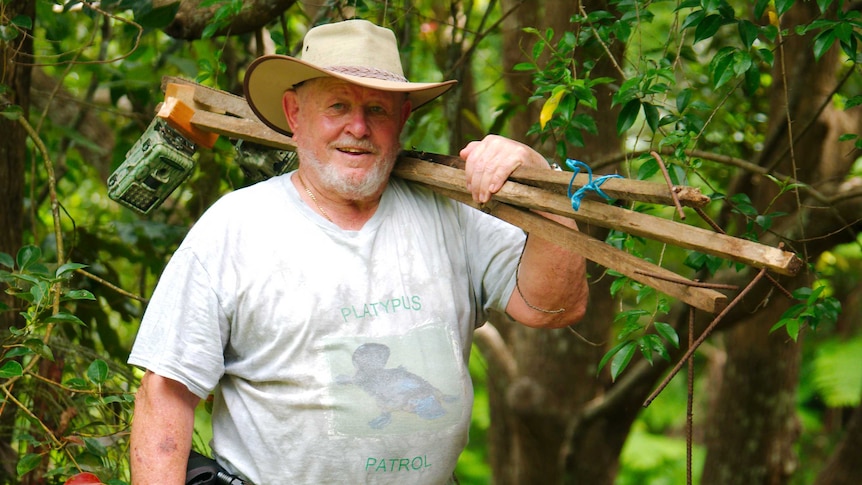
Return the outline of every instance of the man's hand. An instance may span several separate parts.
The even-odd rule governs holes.
[[[471,191],[474,202],[485,203],[489,201],[492,195],[499,191],[505,182],[515,169],[524,166],[542,168],[549,168],[548,163],[543,156],[525,144],[497,135],[488,135],[483,140],[471,142],[460,152],[460,157],[465,160],[466,183],[467,189]]]
[[[518,284],[508,303],[506,312],[516,320],[528,326],[553,328],[572,324],[583,318],[588,300],[588,289],[585,273],[585,261],[583,257],[538,237],[530,237],[526,244],[518,270]],[[465,160],[466,184],[475,202],[486,203],[500,189],[511,174],[519,167],[550,168],[543,156],[528,146],[513,140],[495,135],[489,135],[481,141],[469,143],[459,154]],[[573,229],[578,229],[573,219],[536,211],[543,216]]]

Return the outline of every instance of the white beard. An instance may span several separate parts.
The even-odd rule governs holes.
[[[331,164],[318,160],[310,150],[297,148],[300,164],[304,164],[317,174],[317,179],[321,185],[320,189],[334,192],[344,199],[354,201],[365,201],[373,197],[379,197],[385,187],[398,155],[393,156],[389,159],[385,159],[371,168],[362,179],[342,175],[337,168]],[[395,149],[394,153],[399,152]]]

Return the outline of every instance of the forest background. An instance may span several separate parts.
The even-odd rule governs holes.
[[[428,2],[229,0],[66,2],[0,0],[0,282],[5,290],[0,308],[0,483],[63,483],[68,477],[91,471],[107,483],[128,483],[128,427],[139,373],[124,364],[142,311],[164,265],[191,224],[220,195],[251,183],[237,164],[234,143],[222,136],[212,150],[198,149],[194,174],[155,212],[145,218],[107,199],[106,180],[155,116],[163,75],[180,76],[239,95],[245,66],[262,52],[295,53],[308,26],[344,18],[363,17],[395,30],[411,80],[459,79],[458,87],[441,102],[415,113],[406,129],[404,147],[453,154],[468,141],[496,132],[527,142],[561,163],[568,158],[585,161],[596,171],[664,183],[658,158],[662,158],[674,183],[698,187],[713,199],[702,215],[688,211],[684,222],[794,251],[806,264],[797,276],[758,279],[757,269],[619,232],[582,224],[582,231],[694,280],[734,286],[730,299],[752,284],[695,353],[688,371],[679,372],[654,400],[652,394],[685,352],[690,335],[700,335],[713,318],[643,285],[597,265],[590,265],[591,300],[587,319],[572,330],[539,331],[491,322],[477,333],[471,366],[478,388],[470,442],[456,470],[462,483],[717,484],[862,484],[862,469],[855,464],[862,445],[862,250],[862,206],[860,32],[860,2],[823,0],[525,1],[507,0]],[[674,209],[616,200],[615,205],[678,221]],[[196,445],[205,450],[207,410],[202,404]]]

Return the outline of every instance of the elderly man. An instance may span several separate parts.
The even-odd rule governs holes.
[[[485,214],[389,175],[400,149],[399,135],[411,111],[445,92],[453,83],[411,83],[404,78],[393,32],[360,19],[311,28],[304,41],[301,59],[266,55],[250,65],[245,82],[247,101],[265,124],[294,137],[300,159],[300,169],[224,196],[199,219],[169,263],[150,301],[129,362],[147,369],[137,396],[131,447],[133,483],[183,483],[191,441],[196,404],[213,392],[213,453],[223,468],[254,483],[448,483],[467,439],[473,395],[468,366],[473,330],[493,314],[535,327],[553,328],[573,324],[584,315],[587,295],[583,258]],[[487,202],[518,166],[548,167],[543,157],[525,145],[496,135],[464,147],[467,183],[476,201]]]

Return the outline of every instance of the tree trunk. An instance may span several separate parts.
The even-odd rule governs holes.
[[[503,325],[499,330],[511,359],[517,363],[515,376],[507,381],[500,380],[489,363],[489,394],[492,423],[489,432],[489,450],[495,483],[503,484],[576,482],[593,484],[612,483],[617,468],[619,454],[628,432],[628,426],[637,414],[639,406],[614,416],[599,413],[585,420],[581,415],[592,399],[603,394],[609,378],[596,379],[596,366],[604,352],[604,345],[614,312],[614,302],[609,293],[610,278],[591,283],[591,298],[586,318],[573,329],[546,331]],[[578,11],[578,2],[553,1],[524,3],[513,1],[502,1],[502,12],[515,11],[504,21],[504,73],[512,104],[521,107],[510,120],[508,135],[535,146],[537,141],[526,138],[526,132],[538,119],[540,103],[527,104],[533,89],[530,76],[513,71],[513,65],[528,60],[535,38],[522,32],[522,27],[553,28],[557,38],[572,28],[570,17]],[[606,136],[601,142],[586,134],[588,148],[570,147],[572,157],[591,160],[619,151],[620,139]],[[594,113],[601,133],[612,133],[617,111],[610,109],[610,91],[604,86],[598,89],[599,109]],[[616,76],[605,56],[598,54],[599,64],[594,70],[595,76]],[[581,230],[603,239],[606,232],[582,225]],[[597,279],[604,269],[590,263],[587,271]],[[550,158],[554,158],[554,146],[535,147]],[[590,9],[607,8],[606,1],[600,5],[589,5]]]
[[[25,160],[27,156],[26,145],[27,134],[20,122],[0,116],[0,170],[0,222],[0,250],[14,256],[22,244]],[[0,83],[8,88],[3,101],[22,107],[22,116],[27,116],[30,103],[29,95],[33,46],[30,31],[7,43],[0,41],[0,59],[5,60],[1,67]],[[17,454],[12,447],[12,426],[16,416],[8,410],[0,416],[0,483],[15,483]],[[13,0],[4,4],[2,23],[7,24],[8,20],[20,15],[27,16],[35,22],[35,1]],[[5,334],[8,328],[19,321],[18,311],[0,312],[0,332]],[[4,291],[0,296],[4,303],[14,308],[15,303]]]
[[[783,329],[769,335],[769,328],[793,302],[776,292],[762,301],[764,308],[749,316],[740,318],[725,337],[727,357],[719,392],[706,425],[707,456],[702,479],[703,484],[746,484],[757,483],[775,485],[788,483],[797,466],[793,446],[800,430],[795,408],[802,340],[794,343]],[[847,123],[856,123],[852,131],[859,129],[859,121],[828,108],[819,114],[818,109],[830,95],[837,82],[834,75],[839,60],[835,49],[815,63],[811,49],[811,36],[788,38],[776,55],[770,103],[771,110],[768,141],[760,161],[761,166],[771,167],[816,185],[846,171],[854,157],[837,142]],[[811,217],[791,192],[779,197],[777,185],[761,177],[747,175],[736,186],[751,196],[753,205],[763,211],[782,211],[790,214],[785,220],[790,229],[778,233],[793,234],[797,240],[817,239],[812,243],[793,244],[793,249],[812,261],[842,238],[840,219],[825,218],[831,224],[824,228],[824,219],[812,224],[801,222]],[[782,27],[792,29],[795,24],[809,23],[820,15],[817,6],[797,3],[782,19]],[[802,274],[785,285],[791,289],[812,284],[812,275]],[[791,135],[795,144],[792,153],[788,148]],[[794,122],[789,130],[786,109]],[[808,120],[814,120],[804,133]]]

